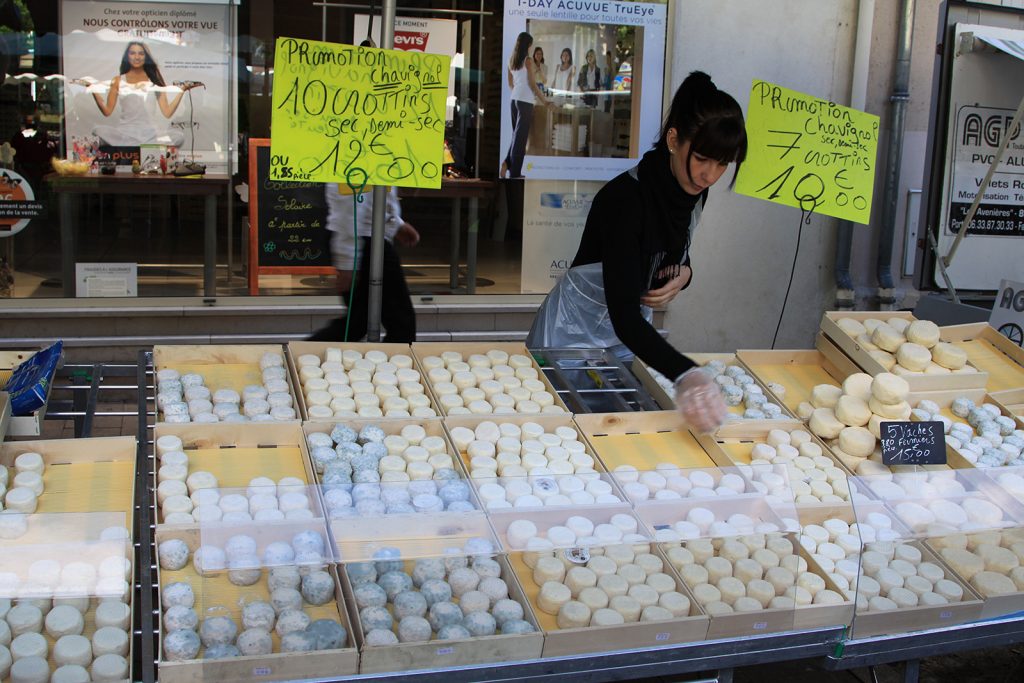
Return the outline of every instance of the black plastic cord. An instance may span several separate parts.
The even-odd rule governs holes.
[[[788,284],[777,326],[774,334],[771,348],[774,349],[776,345],[777,339],[785,313],[793,281],[798,260],[803,225],[810,222],[811,213],[801,210],[800,220],[798,226],[798,236],[795,253]]]

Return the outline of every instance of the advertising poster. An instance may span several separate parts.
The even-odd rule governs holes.
[[[501,141],[503,177],[524,177],[528,179],[569,179],[606,181],[633,166],[656,140],[662,117],[666,5],[607,1],[573,2],[566,0],[508,0],[505,4],[502,70]],[[550,106],[526,101],[535,99],[524,69],[507,70],[518,47],[535,64],[536,84],[550,102]]]
[[[124,165],[138,159],[140,145],[163,145],[168,159],[195,159],[213,171],[226,169],[229,139],[229,98],[233,96],[229,60],[231,52],[230,8],[226,3],[192,4],[187,3],[62,0],[61,20],[68,158],[108,158]]]
[[[1012,121],[1015,110],[975,105],[966,105],[959,108],[955,124],[956,128],[952,168],[948,220],[945,227],[947,234],[956,234],[961,228],[970,207],[999,147],[1004,132]],[[1010,143],[996,169],[966,235],[1024,236],[1024,140],[1018,125],[1010,134]]]
[[[1019,282],[1003,279],[1000,284],[989,320],[989,324],[1018,346],[1024,347],[1024,282]]]
[[[547,293],[569,268],[577,250],[594,197],[604,183],[597,181],[564,181],[525,182],[522,264],[521,269],[521,292],[526,293]]]

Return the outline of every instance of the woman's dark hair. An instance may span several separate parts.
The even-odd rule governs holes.
[[[573,63],[573,56],[572,52],[570,48],[563,48],[562,52],[561,50],[560,56],[568,54],[569,60],[569,64],[572,65]]]
[[[543,64],[545,63],[543,47],[538,46],[534,48],[532,57],[536,63],[538,51],[540,54],[540,63]]]
[[[515,71],[524,68],[525,62],[528,56],[530,47],[534,41],[530,33],[524,31],[518,35],[510,61],[509,66],[510,70]]]
[[[594,50],[590,49],[586,52],[585,56],[585,60],[589,62],[589,58],[593,55],[596,64],[596,54]]]
[[[736,174],[745,158],[747,150],[747,138],[742,110],[734,98],[716,87],[708,74],[696,70],[687,76],[674,95],[670,110],[662,128],[657,147],[666,148],[669,129],[676,129],[680,144],[689,140],[690,146],[685,166],[689,177],[691,159],[694,153],[726,163],[735,162],[736,166],[730,186],[735,182]]]
[[[146,45],[139,41],[133,41],[128,43],[123,54],[120,66],[120,74],[125,74],[132,69],[128,56],[131,48],[137,45],[143,49],[145,56],[143,69],[151,82],[158,86],[165,86],[165,82],[157,65]]]

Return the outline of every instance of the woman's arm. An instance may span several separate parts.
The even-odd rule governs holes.
[[[115,76],[111,82],[106,98],[102,98],[100,93],[93,93],[94,100],[96,101],[97,105],[104,117],[109,117],[113,112],[116,106],[119,90],[120,76]]]
[[[165,91],[158,92],[157,101],[164,116],[169,119],[173,116],[181,101],[185,92],[188,88],[179,90],[173,100],[169,100]]]
[[[509,88],[513,88],[514,86],[513,77],[512,72],[510,68],[507,68],[506,71],[507,76],[507,80]]]

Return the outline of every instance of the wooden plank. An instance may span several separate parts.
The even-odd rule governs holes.
[[[987,323],[971,323],[940,328],[940,340],[954,344],[964,349],[971,364],[988,373],[989,377],[986,387],[990,393],[1015,389],[1024,389],[1024,350],[1012,342]]]

